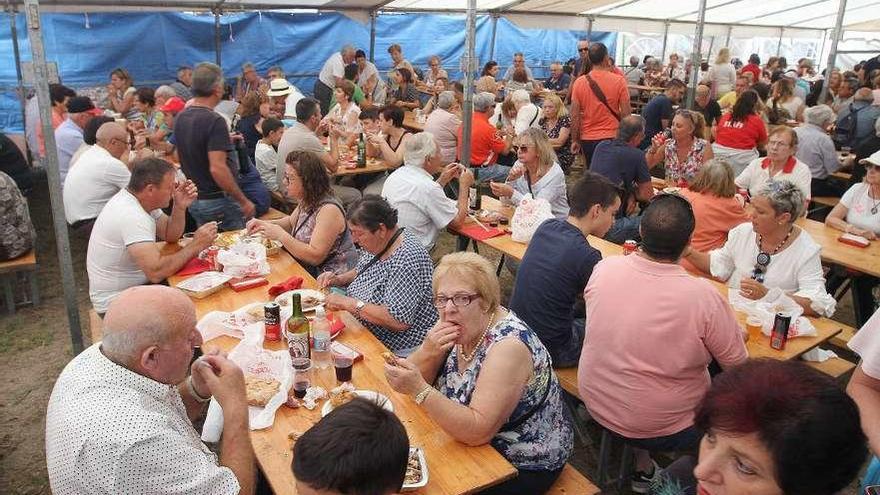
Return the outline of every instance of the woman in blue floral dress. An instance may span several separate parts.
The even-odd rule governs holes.
[[[457,252],[443,257],[434,273],[433,286],[434,301],[441,318],[428,333],[423,344],[408,358],[385,366],[388,383],[398,392],[408,394],[452,437],[471,446],[489,443],[518,469],[518,477],[482,492],[488,494],[543,494],[555,482],[572,451],[573,431],[565,414],[560,385],[552,368],[548,352],[533,331],[514,313],[500,306],[500,292],[498,280],[489,261],[475,253]]]

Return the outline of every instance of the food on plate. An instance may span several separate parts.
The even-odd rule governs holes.
[[[422,478],[422,468],[418,453],[418,449],[414,448],[410,450],[407,466],[404,482],[404,485],[418,484]]]
[[[252,305],[249,309],[245,312],[256,321],[263,321],[265,314],[265,309],[262,303]]]
[[[301,300],[303,307],[308,307],[315,306],[323,302],[323,298],[315,295],[309,294],[304,294]]]
[[[223,232],[218,234],[215,238],[213,245],[217,246],[221,248],[227,248],[238,242],[241,237],[241,231],[231,231],[229,232]]]
[[[250,406],[264,407],[280,389],[280,382],[274,379],[257,377],[253,375],[247,375],[245,379],[247,399]]]
[[[389,352],[383,352],[382,354],[382,358],[384,359],[386,363],[393,366],[397,366],[397,358],[393,353]]]
[[[329,399],[332,408],[336,408],[353,400],[358,396],[354,391],[348,390],[342,389],[344,390],[335,390],[331,391]]]

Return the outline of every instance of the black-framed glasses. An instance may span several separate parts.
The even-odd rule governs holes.
[[[589,48],[578,48],[578,52],[585,52],[589,51]]]
[[[476,293],[470,294],[456,294],[450,297],[444,296],[436,296],[432,298],[434,306],[438,309],[442,309],[445,308],[448,302],[452,301],[453,305],[457,307],[465,307],[471,304],[476,299],[482,297]]]
[[[515,145],[511,148],[513,148],[514,152],[518,153],[521,151],[525,153],[526,152],[530,149],[530,145]]]

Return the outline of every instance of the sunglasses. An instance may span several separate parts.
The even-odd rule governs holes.
[[[586,48],[578,48],[578,52],[586,52],[590,49]]]
[[[527,153],[530,148],[530,146],[526,145],[519,145],[517,146],[513,146],[513,150],[518,153],[521,151],[525,153],[526,151]]]

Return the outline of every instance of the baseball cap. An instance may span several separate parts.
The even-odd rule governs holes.
[[[868,164],[880,166],[880,151],[878,151],[865,158],[860,160],[859,163],[865,165],[863,164]]]
[[[102,115],[103,111],[95,107],[90,98],[85,96],[77,96],[69,99],[67,105],[67,109],[68,113],[89,113],[93,115]]]
[[[185,102],[179,97],[174,96],[170,98],[166,101],[164,105],[159,108],[159,111],[164,112],[168,112],[174,114],[181,112],[185,107]]]

